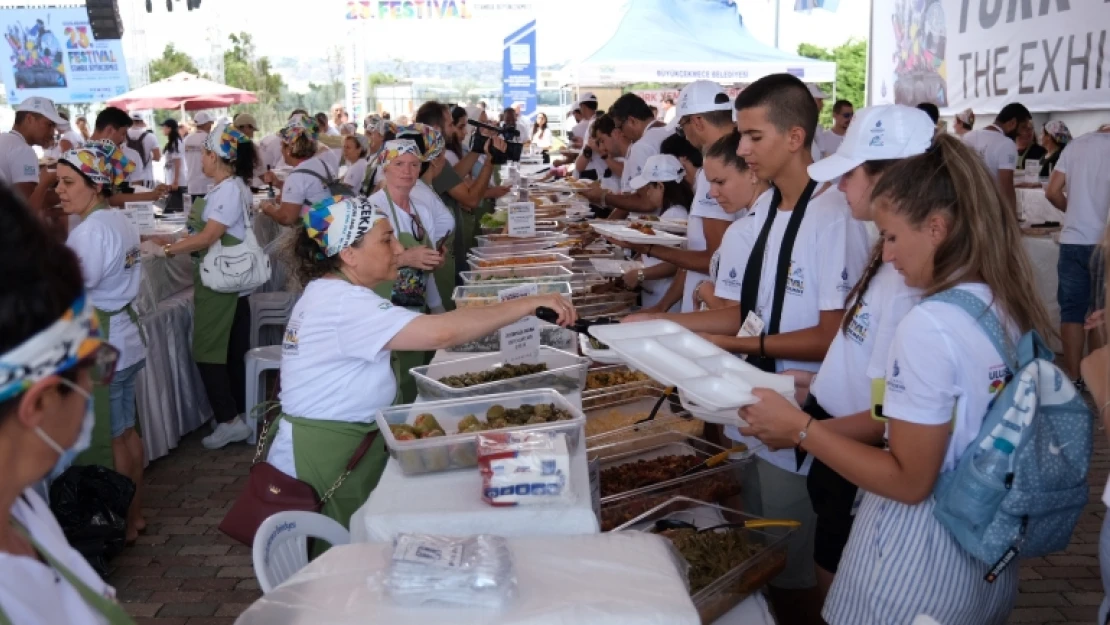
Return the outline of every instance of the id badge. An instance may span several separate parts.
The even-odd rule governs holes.
[[[764,321],[753,311],[750,311],[744,321],[737,335],[739,337],[753,337],[760,336],[763,332],[765,325]]]
[[[871,415],[874,420],[886,422],[888,419],[882,412],[886,381],[884,378],[871,379]]]

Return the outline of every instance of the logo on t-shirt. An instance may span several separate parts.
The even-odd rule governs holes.
[[[29,176],[33,176],[37,175],[38,171],[37,167],[33,165],[24,165],[24,175]]]
[[[388,301],[384,301],[379,304],[379,309],[383,310],[387,310],[393,307],[392,303]]]
[[[737,289],[741,287],[741,281],[737,280],[738,274],[735,267],[731,267],[726,278],[722,279],[721,281],[723,285],[731,289]]]
[[[132,247],[125,255],[124,269],[131,269],[136,266],[141,262],[141,258],[140,249],[137,247]]]
[[[989,387],[989,392],[993,395],[999,393],[1012,378],[1012,374],[1009,367],[1004,364],[1001,364],[991,367],[988,373]]]
[[[299,353],[299,341],[298,337],[299,329],[299,320],[295,321],[291,321],[287,326],[283,337],[282,350],[283,356],[297,356]]]
[[[840,275],[841,282],[838,286],[838,291],[846,294],[850,292],[851,288],[848,282],[848,273],[846,267],[845,267]]]
[[[791,261],[788,271],[786,289],[786,293],[799,296],[803,294],[804,290],[804,270],[800,266],[796,268],[794,261]]]
[[[899,379],[900,373],[900,368],[899,363],[896,359],[893,363],[891,370],[891,377],[887,379],[886,387],[888,391],[900,392],[904,392],[906,389],[905,385],[902,380]]]
[[[865,311],[867,304],[862,298],[856,306],[846,332],[847,337],[859,345],[862,345],[866,340],[870,324],[870,313]]]

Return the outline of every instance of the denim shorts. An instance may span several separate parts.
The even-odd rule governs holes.
[[[137,374],[145,366],[145,359],[133,365],[124,369],[116,371],[109,386],[111,437],[116,438],[122,435],[127,429],[136,427],[136,409],[135,386]]]
[[[1091,310],[1092,282],[1090,269],[1092,256],[1098,246],[1088,245],[1061,244],[1058,265],[1058,284],[1057,297],[1061,312],[1061,322],[1082,324]]]

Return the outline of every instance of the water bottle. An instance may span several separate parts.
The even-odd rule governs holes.
[[[1008,492],[1013,478],[1011,471],[1011,459],[1015,448],[1013,443],[1002,434],[994,439],[993,445],[980,451],[972,460],[975,479],[961,479],[948,498],[947,512],[966,521],[975,528],[985,527],[994,517],[1001,501]]]
[[[1010,464],[1011,456],[1015,448],[1012,442],[1000,436],[995,438],[993,446],[974,458],[973,462],[980,474],[994,482],[1003,484],[1008,488],[1012,477],[1010,473]]]

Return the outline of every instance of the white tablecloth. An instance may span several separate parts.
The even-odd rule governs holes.
[[[1057,264],[1059,257],[1059,245],[1050,237],[1025,236],[1022,241],[1032,264],[1034,283],[1037,294],[1046,308],[1053,326],[1058,332],[1060,321],[1060,309],[1057,298],[1057,287],[1058,283]],[[1045,337],[1053,351],[1060,352],[1062,348],[1059,340]]]
[[[577,453],[572,456],[571,483],[576,499],[572,505],[557,507],[539,506],[493,507],[481,501],[481,477],[477,469],[456,471],[416,476],[405,476],[397,462],[390,458],[379,482],[366,503],[355,512],[350,521],[352,542],[389,542],[399,532],[413,532],[462,536],[481,533],[490,533],[505,536],[533,536],[595,534],[599,532],[599,525],[592,508],[584,438]]]
[[[457,625],[699,625],[699,618],[679,574],[671,551],[661,537],[636,533],[613,533],[587,536],[509,539],[518,587],[517,597],[501,612],[443,607],[400,608],[381,590],[390,550],[389,545],[363,543],[334,547],[249,607],[236,621],[237,625],[414,625],[446,624]]]

